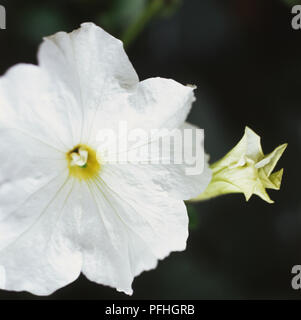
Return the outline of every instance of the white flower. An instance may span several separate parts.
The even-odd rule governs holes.
[[[127,121],[131,128],[141,127],[147,130],[158,128],[182,128],[194,98],[193,88],[182,85],[172,80],[153,78],[140,82],[122,47],[122,43],[91,23],[85,23],[78,29],[69,34],[61,32],[45,39],[40,48],[38,56],[39,66],[23,64],[12,67],[0,80],[0,266],[0,285],[2,289],[20,291],[24,290],[40,295],[47,295],[75,280],[81,272],[90,280],[116,288],[131,295],[133,278],[142,272],[156,267],[158,259],[163,259],[172,251],[180,251],[185,249],[188,232],[188,218],[183,200],[192,198],[205,189],[211,178],[209,169],[199,176],[185,176],[184,165],[142,165],[103,163],[97,158],[95,137],[100,128],[116,128],[119,121]]]

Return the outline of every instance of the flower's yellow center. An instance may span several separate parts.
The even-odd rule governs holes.
[[[100,170],[100,164],[97,158],[96,151],[86,145],[77,145],[70,151],[66,154],[68,165],[70,175],[77,178],[81,180],[85,180],[92,179],[97,176]]]

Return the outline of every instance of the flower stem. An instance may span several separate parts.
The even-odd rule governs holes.
[[[132,24],[130,24],[126,31],[124,33],[122,37],[123,42],[125,47],[129,47],[130,45],[137,36],[142,32],[144,28],[151,19],[163,8],[164,4],[164,0],[152,0],[146,7],[144,11],[137,18]]]

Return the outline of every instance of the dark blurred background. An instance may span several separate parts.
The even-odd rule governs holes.
[[[191,219],[191,228],[187,251],[174,254],[160,263],[156,270],[144,273],[134,281],[134,298],[171,299],[301,299],[301,290],[296,291],[291,288],[291,267],[301,263],[301,167],[300,154],[301,132],[300,102],[301,88],[301,32],[291,28],[291,5],[300,1],[284,0],[190,0],[179,1],[167,0],[165,5],[145,25],[127,48],[128,54],[141,79],[156,76],[172,78],[180,82],[198,84],[197,99],[189,120],[205,129],[207,151],[211,156],[211,162],[217,160],[233,147],[243,135],[245,125],[249,126],[262,137],[264,153],[270,153],[277,145],[288,142],[289,146],[279,164],[285,171],[281,190],[268,192],[276,204],[270,205],[253,196],[247,204],[242,195],[229,195],[189,207]],[[138,19],[149,4],[149,0],[98,0],[0,1],[7,9],[7,30],[0,30],[0,75],[11,66],[20,62],[36,63],[37,49],[42,37],[60,31],[72,31],[82,22],[93,21],[117,37],[122,37],[129,26]],[[82,275],[79,280],[43,299],[129,299],[112,289],[88,281]],[[0,299],[41,299],[30,294],[0,291]]]

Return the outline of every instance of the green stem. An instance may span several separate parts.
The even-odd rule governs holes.
[[[299,5],[301,4],[301,1],[299,0],[283,0],[283,2],[284,2],[288,5],[290,6]]]
[[[130,24],[126,31],[124,33],[122,37],[123,42],[125,47],[129,47],[130,45],[137,36],[142,32],[144,28],[147,24],[161,9],[164,5],[164,0],[152,0],[141,14],[132,24]]]

